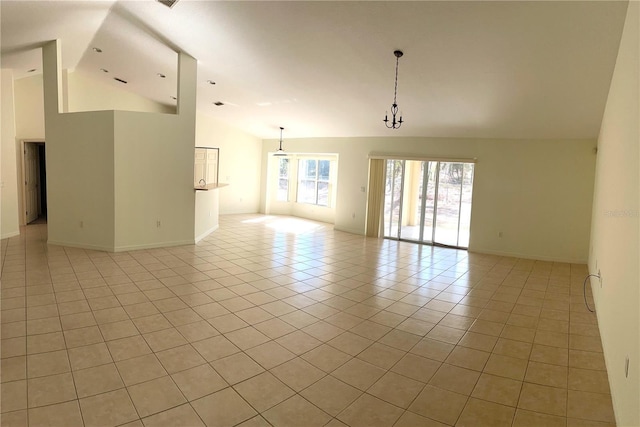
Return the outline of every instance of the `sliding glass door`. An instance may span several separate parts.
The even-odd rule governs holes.
[[[473,163],[456,162],[400,160],[387,160],[384,220],[384,236],[389,238],[464,248],[468,248],[474,165]]]

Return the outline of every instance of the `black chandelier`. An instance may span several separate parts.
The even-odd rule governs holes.
[[[394,54],[396,58],[395,84],[394,91],[394,100],[391,109],[392,119],[390,124],[387,113],[385,115],[384,122],[387,127],[391,129],[399,129],[403,122],[402,115],[400,115],[399,120],[395,120],[398,112],[397,97],[398,73],[398,68],[399,58],[403,56],[403,52],[399,50],[395,50]]]
[[[275,156],[281,157],[282,156],[286,156],[286,154],[283,149],[282,146],[282,141],[283,143],[282,137],[282,133],[284,129],[283,127],[280,127],[280,135],[279,148],[277,151],[274,155]]]

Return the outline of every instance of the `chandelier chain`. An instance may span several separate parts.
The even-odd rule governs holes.
[[[398,76],[398,71],[399,61],[399,57],[396,57],[396,64],[395,77],[394,96],[394,100],[393,104],[396,105],[397,105],[397,96]]]

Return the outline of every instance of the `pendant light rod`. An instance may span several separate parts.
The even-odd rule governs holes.
[[[397,97],[398,75],[399,62],[399,58],[403,56],[403,52],[400,50],[395,50],[394,55],[396,58],[395,81],[394,88],[394,98],[391,110],[392,117],[391,124],[389,122],[388,116],[386,113],[383,121],[388,128],[393,129],[398,129],[402,125],[403,121],[402,115],[400,114],[399,120],[395,120],[398,113]]]

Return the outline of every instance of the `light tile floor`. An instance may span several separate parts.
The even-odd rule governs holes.
[[[220,217],[220,229],[198,245],[115,254],[46,245],[46,225],[28,226],[22,236],[2,241],[2,403],[2,426],[232,426],[510,426],[605,426],[615,424],[596,318],[584,308],[582,290],[586,266],[479,255],[463,251],[375,239],[334,231],[331,226],[292,218],[244,215]]]

